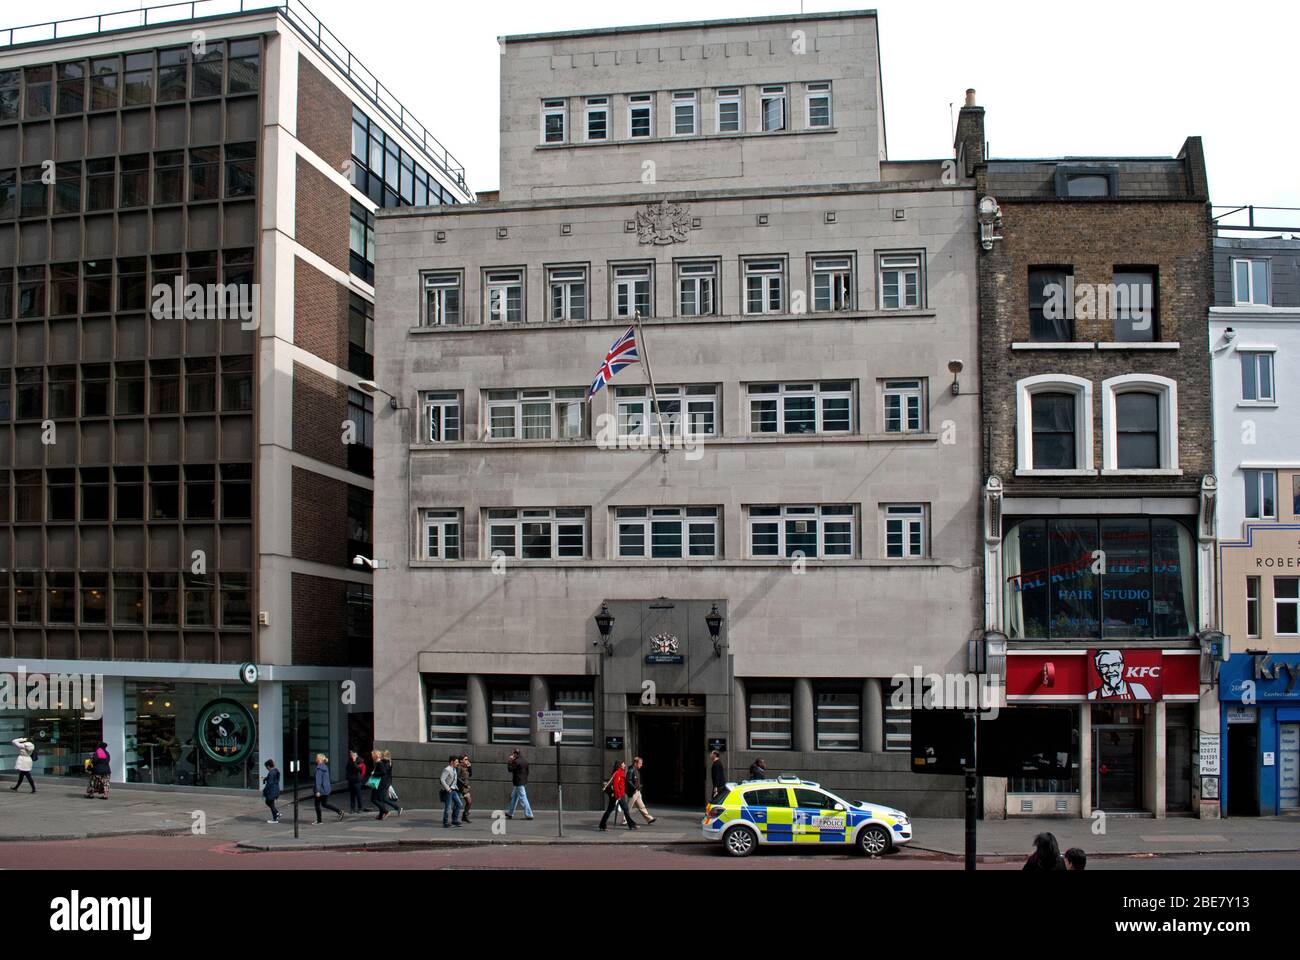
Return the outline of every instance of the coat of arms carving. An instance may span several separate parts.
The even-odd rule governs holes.
[[[662,200],[656,204],[648,204],[644,211],[637,211],[636,220],[638,239],[641,244],[663,245],[686,241],[688,232],[691,228],[691,220],[685,207]]]
[[[661,633],[652,637],[650,641],[650,646],[652,653],[662,655],[675,655],[680,653],[680,640],[674,635]]]

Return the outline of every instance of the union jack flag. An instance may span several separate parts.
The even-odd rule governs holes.
[[[634,327],[630,328],[615,342],[605,357],[603,363],[591,385],[587,397],[588,401],[608,385],[615,375],[626,366],[640,362]]]

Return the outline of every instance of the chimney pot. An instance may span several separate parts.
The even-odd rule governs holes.
[[[969,88],[966,90],[965,107],[972,107],[976,106],[976,92],[974,88]]]

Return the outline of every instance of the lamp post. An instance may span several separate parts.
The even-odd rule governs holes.
[[[720,633],[724,618],[719,612],[715,601],[705,618],[716,657],[721,657],[722,645],[720,638]]]
[[[594,617],[599,633],[599,637],[596,643],[602,647],[607,655],[612,653],[612,647],[610,639],[615,618],[610,614],[607,602],[602,601],[600,612]]]

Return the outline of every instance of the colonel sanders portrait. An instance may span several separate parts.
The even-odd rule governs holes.
[[[1101,685],[1088,693],[1088,700],[1119,701],[1152,700],[1151,695],[1143,684],[1124,681],[1125,661],[1123,652],[1119,650],[1102,650],[1095,653],[1094,662]]]

